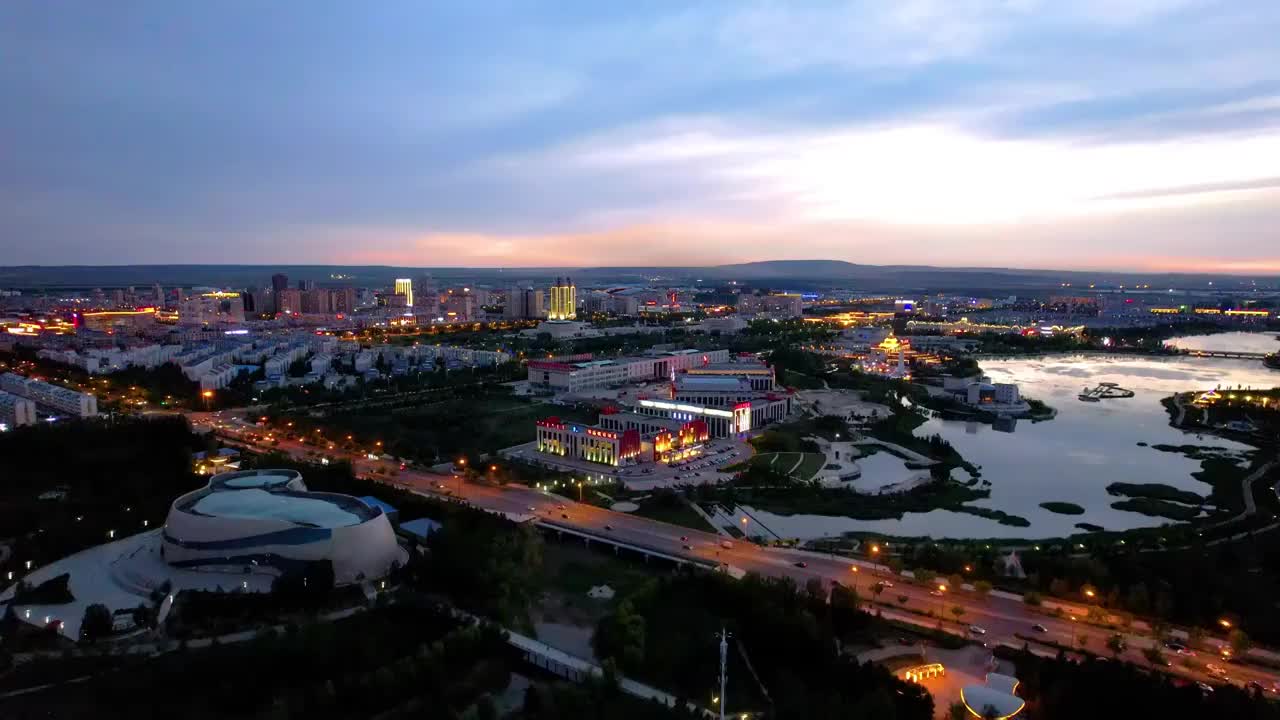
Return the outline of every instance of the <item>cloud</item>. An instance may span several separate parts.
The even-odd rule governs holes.
[[[356,8],[342,3],[272,4],[240,0],[202,4],[139,0],[125,11],[90,8],[69,16],[37,4],[0,6],[0,140],[0,227],[12,262],[65,262],[70,258],[140,261],[402,258],[411,264],[611,262],[765,259],[772,254],[931,262],[1156,266],[1210,262],[1251,271],[1274,261],[1274,239],[1258,229],[1275,223],[1272,157],[1280,156],[1280,5],[1270,0],[947,0],[655,3],[427,3],[393,0]],[[1061,249],[1064,241],[1089,250],[1085,260]]]

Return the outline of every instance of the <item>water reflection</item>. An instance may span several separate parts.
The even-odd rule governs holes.
[[[1113,530],[1157,526],[1168,521],[1112,508],[1106,486],[1114,482],[1157,482],[1207,495],[1210,488],[1190,475],[1201,469],[1198,461],[1148,446],[1162,444],[1216,446],[1243,453],[1249,446],[1220,438],[1186,433],[1169,426],[1169,416],[1159,401],[1178,391],[1236,385],[1271,387],[1280,384],[1280,375],[1254,361],[1225,359],[1110,355],[1106,356],[1066,356],[1026,360],[983,360],[983,369],[995,382],[1017,382],[1025,396],[1041,399],[1058,410],[1056,419],[1039,422],[1024,421],[1006,429],[967,421],[931,419],[916,432],[921,435],[939,434],[981,469],[983,479],[991,482],[991,498],[975,503],[1019,515],[1032,522],[1029,528],[1005,526],[984,518],[948,511],[908,514],[900,521],[859,521],[841,517],[781,516],[755,510],[770,527],[785,536],[807,538],[858,530],[910,536],[955,537],[1056,537],[1081,531],[1074,526],[1081,521]],[[1134,391],[1135,397],[1086,402],[1076,399],[1082,385],[1093,385],[1109,381]],[[1059,515],[1038,506],[1047,501],[1069,501],[1087,509],[1083,516]],[[859,488],[888,484],[875,476],[877,468],[864,466]]]

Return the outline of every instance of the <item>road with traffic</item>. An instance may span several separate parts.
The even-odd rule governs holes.
[[[1100,655],[1110,655],[1105,643],[1116,631],[1084,622],[1088,608],[1060,601],[1046,601],[1065,609],[1060,615],[1026,604],[1020,596],[998,592],[982,595],[970,589],[947,587],[945,582],[923,585],[872,562],[802,550],[761,546],[746,540],[729,541],[715,532],[692,529],[606,509],[529,487],[468,482],[459,477],[410,468],[400,469],[398,463],[372,458],[370,454],[325,450],[274,434],[271,442],[244,439],[245,434],[262,434],[262,428],[218,414],[193,413],[188,416],[194,425],[218,430],[224,439],[258,450],[273,450],[313,462],[317,453],[349,460],[358,475],[416,492],[463,501],[480,508],[514,516],[531,516],[549,527],[558,526],[709,565],[720,564],[773,577],[789,577],[802,586],[816,578],[829,588],[834,581],[855,588],[864,599],[874,597],[873,586],[881,583],[885,586],[876,599],[884,615],[925,627],[935,627],[942,616],[948,628],[990,645],[1046,642],[1068,647],[1083,647]],[[1214,651],[1199,652],[1198,665],[1212,663],[1225,669],[1230,682],[1242,685],[1254,680],[1272,692],[1280,689],[1280,672],[1240,663],[1226,664],[1221,641],[1212,640]],[[1171,664],[1165,671],[1194,681],[1220,683],[1225,680],[1182,665],[1185,658],[1169,648],[1161,648]],[[1146,665],[1143,650],[1157,644],[1152,637],[1124,631],[1126,649],[1119,658]],[[964,609],[957,620],[951,608]]]

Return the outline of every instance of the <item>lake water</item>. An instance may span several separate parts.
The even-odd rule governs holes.
[[[783,537],[813,538],[857,530],[905,536],[964,537],[1056,537],[1079,532],[1076,522],[1089,522],[1111,530],[1156,526],[1172,521],[1110,508],[1111,503],[1122,498],[1109,495],[1105,487],[1113,482],[1158,482],[1207,495],[1210,487],[1190,476],[1201,464],[1182,455],[1140,446],[1136,443],[1179,445],[1192,444],[1247,451],[1249,446],[1212,436],[1198,436],[1172,428],[1160,400],[1180,391],[1239,385],[1262,387],[1280,386],[1280,372],[1269,370],[1257,361],[1203,358],[1163,358],[1147,356],[1084,355],[1015,360],[984,360],[981,367],[996,382],[1016,382],[1024,395],[1042,400],[1058,410],[1056,419],[1038,423],[1019,421],[1014,432],[997,432],[990,425],[931,419],[916,432],[921,435],[942,434],[964,457],[981,468],[982,478],[991,482],[991,497],[971,504],[995,508],[1026,518],[1032,526],[1024,528],[1001,525],[985,518],[948,511],[906,514],[901,520],[865,521],[826,516],[783,516],[752,509],[752,514]],[[1076,399],[1083,387],[1109,381],[1136,392],[1133,398],[1084,402]],[[876,472],[899,474],[902,466],[887,462],[865,464],[858,489],[870,489],[898,478],[877,479]],[[1038,507],[1046,501],[1068,501],[1086,508],[1084,516],[1059,515]],[[1219,349],[1246,349],[1227,345]]]
[[[1280,352],[1280,344],[1277,340],[1277,334],[1268,332],[1251,333],[1247,332],[1231,332],[1208,335],[1179,337],[1167,340],[1165,344],[1187,350],[1260,352],[1269,353]]]

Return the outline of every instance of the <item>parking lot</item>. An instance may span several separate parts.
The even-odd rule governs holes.
[[[631,490],[644,490],[690,484],[715,483],[727,477],[721,471],[749,458],[754,450],[743,440],[722,438],[709,441],[703,445],[700,454],[672,465],[661,463],[645,463],[617,468],[576,458],[543,455],[536,450],[536,443],[528,443],[503,450],[500,454],[507,457],[545,465],[588,478],[599,478],[622,481]]]

